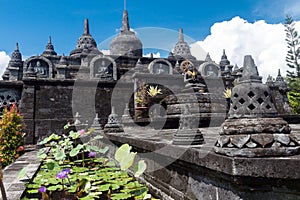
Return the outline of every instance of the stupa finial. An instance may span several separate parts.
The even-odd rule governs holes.
[[[89,29],[89,24],[88,19],[85,19],[84,22],[84,35],[89,35],[90,34]]]
[[[179,30],[179,42],[184,42],[183,30],[181,27]]]

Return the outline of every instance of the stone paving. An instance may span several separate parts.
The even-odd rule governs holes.
[[[32,150],[34,151],[29,151],[24,154],[13,163],[5,168],[4,167],[3,174],[3,180],[6,193],[8,200],[15,200],[20,199],[20,198],[22,194],[25,189],[25,185],[35,174],[40,165],[40,161],[38,157],[36,156],[37,154],[37,150]],[[18,179],[18,175],[20,170],[27,166],[28,167],[28,171],[25,177],[21,180]],[[2,196],[0,196],[0,200],[2,200]]]

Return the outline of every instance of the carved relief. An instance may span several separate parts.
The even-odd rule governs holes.
[[[112,58],[100,55],[95,57],[91,60],[91,71],[90,76],[92,79],[94,78],[102,80],[117,80],[117,77],[116,64],[114,60]]]
[[[52,71],[53,65],[51,61],[46,58],[42,56],[38,56],[36,57],[32,57],[25,61],[24,66],[24,74],[28,73],[33,73],[38,78],[52,78]]]
[[[149,66],[148,67],[151,74],[157,74],[164,75],[173,74],[173,73],[172,69],[173,71],[172,65],[169,61],[162,59],[157,59],[153,61],[149,64]]]
[[[199,66],[199,71],[203,77],[218,77],[219,73],[219,67],[215,64],[211,62],[206,62]]]

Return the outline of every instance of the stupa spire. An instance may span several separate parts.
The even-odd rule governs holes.
[[[225,49],[223,49],[223,53],[222,58],[227,59],[227,55],[226,54]]]
[[[122,27],[121,32],[130,31],[130,28],[128,16],[128,11],[125,9],[124,8],[122,22]]]
[[[183,30],[181,27],[179,30],[179,42],[184,42]]]
[[[84,22],[84,35],[90,35],[89,28],[89,24],[88,19],[85,19]]]
[[[17,41],[16,46],[16,47],[15,51],[19,51],[19,46]]]
[[[276,83],[283,83],[285,86],[286,84],[283,77],[281,76],[281,72],[279,68],[278,70],[278,74],[276,78]]]
[[[251,82],[260,82],[261,84],[261,79],[262,79],[259,75],[257,67],[255,64],[253,59],[251,55],[246,55],[244,58],[244,67],[241,79],[242,81]]]
[[[58,54],[54,51],[54,47],[52,43],[51,36],[49,36],[49,38],[48,42],[46,46],[46,48],[42,55],[56,55]]]
[[[206,56],[205,61],[210,62],[212,62],[212,60],[210,56],[209,51]]]

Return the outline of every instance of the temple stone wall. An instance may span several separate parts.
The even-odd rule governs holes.
[[[96,113],[98,113],[100,117],[100,124],[104,125],[111,111],[111,97],[114,86],[115,88],[115,83],[109,82],[105,82],[99,83],[95,81],[87,81],[80,83],[78,83],[73,80],[43,80],[29,79],[23,81],[24,85],[22,93],[22,102],[20,106],[20,111],[24,117],[24,122],[26,125],[25,131],[27,134],[25,138],[26,143],[29,144],[35,143],[39,140],[54,132],[61,133],[64,125],[66,125],[68,121],[74,120],[75,113],[78,112],[80,116],[79,120],[82,124],[86,124],[86,127],[89,127],[93,121]],[[125,105],[121,105],[118,109],[119,111],[124,110]]]

